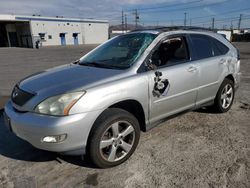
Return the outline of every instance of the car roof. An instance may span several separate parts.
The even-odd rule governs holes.
[[[134,30],[126,34],[141,33],[147,33],[154,34],[161,38],[169,35],[180,34],[199,34],[209,36],[215,38],[223,43],[230,48],[232,47],[231,43],[224,37],[216,32],[218,30],[214,30],[206,28],[201,27],[189,26],[173,26],[169,27],[156,27],[146,28]]]
[[[133,33],[137,32],[142,33],[149,33],[158,34],[158,35],[162,33],[169,32],[176,32],[181,31],[183,34],[184,32],[191,33],[189,32],[194,31],[204,33],[214,33],[214,31],[210,29],[200,27],[188,26],[173,26],[169,27],[155,27],[139,29],[134,30],[129,33]]]

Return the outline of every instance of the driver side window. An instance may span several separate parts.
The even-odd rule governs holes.
[[[190,59],[188,50],[187,45],[186,38],[184,37],[173,37],[175,38],[171,38],[164,40],[153,54],[151,57],[152,63],[158,67],[166,66],[170,66],[185,62],[189,60]]]

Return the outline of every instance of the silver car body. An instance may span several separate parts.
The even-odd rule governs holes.
[[[123,101],[136,101],[143,109],[145,120],[145,130],[148,130],[164,119],[178,113],[191,109],[197,108],[205,104],[213,101],[220,86],[225,77],[232,76],[235,83],[235,87],[239,87],[240,77],[239,69],[240,63],[237,58],[237,50],[225,39],[220,35],[210,32],[205,32],[180,30],[160,33],[157,37],[150,45],[139,59],[131,68],[124,70],[118,70],[80,66],[76,64],[72,64],[54,68],[32,76],[20,81],[19,86],[22,90],[29,92],[34,93],[34,97],[21,107],[10,101],[5,105],[5,112],[11,123],[12,131],[19,137],[27,141],[36,147],[45,150],[70,154],[84,154],[86,150],[89,134],[95,121],[103,111],[111,106]],[[154,97],[152,93],[154,83],[155,71],[138,72],[138,70],[145,62],[145,60],[158,43],[169,36],[187,34],[194,33],[212,36],[226,45],[230,50],[226,55],[209,58],[202,60],[193,61],[192,59],[186,63],[159,69],[163,74],[163,78],[166,78],[172,83],[167,96]],[[68,116],[61,117],[57,117],[38,114],[34,112],[34,108],[42,101],[49,97],[69,92],[82,90],[87,91],[85,95],[72,107]],[[45,143],[40,140],[45,136],[50,135],[59,135],[62,134],[67,134],[67,139],[59,143]],[[146,32],[158,32],[156,31],[143,31]]]

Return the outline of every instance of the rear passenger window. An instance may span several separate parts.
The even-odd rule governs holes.
[[[213,49],[212,44],[207,36],[201,35],[192,35],[190,36],[192,41],[193,47],[196,53],[196,59],[202,59],[206,58],[213,57]]]
[[[229,50],[229,48],[219,41],[217,39],[211,38],[211,41],[213,45],[214,56],[225,55]]]

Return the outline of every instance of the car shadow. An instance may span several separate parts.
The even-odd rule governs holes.
[[[202,107],[198,109],[197,109],[193,111],[199,113],[212,114],[218,114],[218,112],[216,112],[214,108],[210,106],[206,107]]]
[[[7,129],[4,125],[2,114],[2,112],[0,112],[0,155],[1,155],[7,158],[23,161],[37,162],[56,161],[62,164],[62,160],[63,161],[79,166],[89,168],[97,168],[91,162],[88,158],[84,158],[84,160],[80,159],[82,158],[78,156],[66,156],[55,153],[37,149],[27,142],[19,138],[8,130]]]

